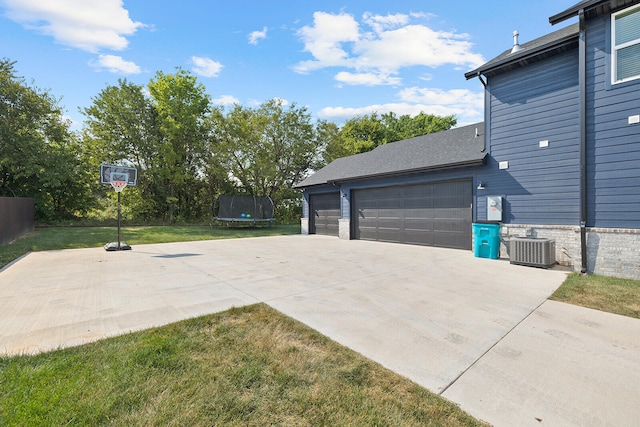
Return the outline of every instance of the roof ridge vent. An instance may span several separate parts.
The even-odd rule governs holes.
[[[518,41],[519,33],[516,29],[513,33],[513,40],[514,38],[513,46],[511,52],[511,53],[515,53],[523,49],[522,48],[521,46],[520,46]]]

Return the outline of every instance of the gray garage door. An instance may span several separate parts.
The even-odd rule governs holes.
[[[472,184],[470,180],[355,190],[352,194],[352,214],[355,239],[372,240],[443,247],[466,249],[471,249],[472,243]]]
[[[333,192],[331,193],[319,194],[310,196],[310,216],[311,220],[310,229],[310,234],[321,234],[338,236],[338,220],[340,217],[340,197],[339,192]]]

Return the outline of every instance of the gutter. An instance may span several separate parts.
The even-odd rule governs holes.
[[[302,186],[294,186],[294,188],[300,188],[304,189],[319,186],[328,185],[337,186],[343,183],[347,183],[370,179],[374,179],[384,177],[394,177],[406,175],[411,175],[424,172],[444,171],[454,169],[477,166],[481,166],[485,164],[487,155],[485,152],[482,157],[478,159],[463,161],[446,165],[442,165],[397,171],[393,172],[385,172],[365,175],[355,176],[329,180],[323,182]]]
[[[544,44],[533,47],[529,45],[531,42],[522,45],[522,49],[516,53],[503,53],[496,59],[476,69],[464,74],[467,81],[476,77],[485,76],[489,73],[509,65],[529,60],[539,56],[544,55],[572,42],[576,36],[576,32],[571,32],[558,39],[554,39]],[[570,30],[571,26],[562,30]],[[481,82],[486,86],[482,79]]]
[[[569,19],[575,16],[579,16],[589,10],[597,6],[602,3],[607,3],[600,0],[590,0],[588,1],[584,1],[579,4],[572,7],[562,12],[550,17],[549,20],[551,26]]]

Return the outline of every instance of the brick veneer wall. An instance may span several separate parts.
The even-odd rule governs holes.
[[[640,229],[587,228],[587,258],[588,272],[610,276],[636,279],[640,279]],[[580,227],[563,226],[520,225],[503,224],[501,228],[501,247],[500,256],[508,258],[510,251],[510,236],[527,236],[554,240],[556,249],[556,262],[561,265],[572,267],[576,271],[581,270],[581,252]]]

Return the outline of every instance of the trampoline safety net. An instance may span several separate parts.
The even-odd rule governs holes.
[[[228,195],[222,195],[218,197],[217,206],[217,210],[214,206],[214,216],[219,220],[226,221],[240,221],[244,220],[249,221],[273,220],[274,209],[272,200],[269,196]]]

